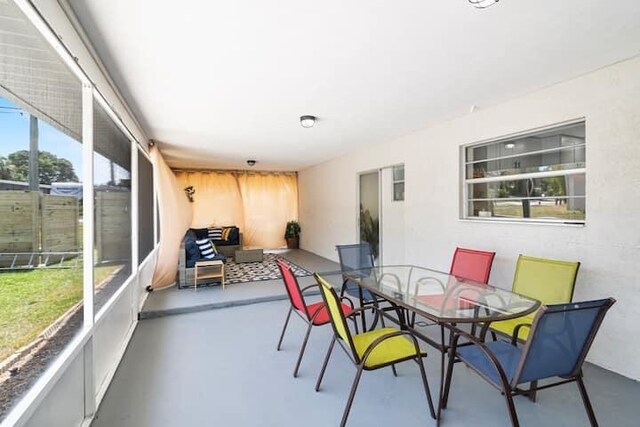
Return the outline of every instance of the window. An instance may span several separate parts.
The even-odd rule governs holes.
[[[0,2],[0,26],[3,32],[0,47],[0,212],[0,351],[0,422],[4,419],[13,407],[76,336],[83,326],[82,193],[80,181],[82,174],[82,84],[65,65],[13,2]]]
[[[584,223],[586,219],[585,201],[586,153],[585,122],[579,122],[489,142],[464,147],[464,218],[500,219],[543,222]]]
[[[138,244],[139,264],[143,262],[148,255],[154,249],[154,234],[153,201],[154,195],[153,172],[152,164],[141,151],[138,154],[138,190],[139,194],[138,201],[139,223],[139,237]]]
[[[404,172],[404,165],[393,166],[393,201],[404,201],[404,194],[405,186],[404,179],[405,181]]]
[[[132,273],[131,228],[131,142],[98,102],[94,101],[94,169],[95,265],[94,271],[95,289],[95,302],[96,314]]]

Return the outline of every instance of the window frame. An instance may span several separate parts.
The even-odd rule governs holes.
[[[392,166],[392,183],[391,190],[392,194],[391,201],[394,202],[405,202],[405,191],[406,187],[405,185],[406,179],[405,172],[405,167],[404,163]],[[395,188],[396,184],[403,184],[403,190],[401,199],[396,199],[396,195]],[[403,172],[403,180],[396,180],[395,175],[395,170],[402,168]]]
[[[69,374],[68,369],[75,363],[81,364],[84,380],[84,387],[81,395],[73,395],[84,400],[84,425],[94,418],[95,412],[114,374],[118,363],[110,365],[104,377],[96,378],[98,370],[94,352],[95,346],[94,342],[99,333],[104,334],[100,328],[111,320],[110,315],[121,315],[116,310],[121,298],[132,295],[132,303],[129,309],[132,321],[127,331],[121,338],[124,346],[116,348],[117,362],[121,359],[138,321],[136,315],[147,294],[140,295],[136,292],[141,274],[149,275],[149,267],[159,248],[158,238],[154,239],[154,248],[142,264],[137,262],[138,213],[136,209],[138,195],[137,190],[137,170],[133,169],[137,163],[134,156],[143,155],[152,160],[142,141],[146,142],[142,133],[140,138],[135,137],[86,72],[52,28],[49,23],[29,0],[10,0],[10,4],[15,4],[75,76],[81,85],[82,119],[82,177],[84,197],[92,200],[94,192],[93,179],[93,142],[94,126],[93,115],[94,99],[106,111],[109,117],[128,138],[132,155],[132,199],[131,203],[132,229],[132,272],[97,312],[94,305],[93,256],[93,242],[94,220],[84,222],[82,238],[84,255],[83,264],[83,322],[76,334],[50,362],[42,374],[24,392],[15,405],[0,421],[1,425],[25,425],[39,409],[42,403],[58,385],[59,380]],[[83,203],[84,218],[93,218],[93,203]],[[157,209],[153,211],[154,226],[158,223]],[[154,206],[157,206],[157,188],[154,184]],[[156,165],[151,161],[153,170]]]
[[[479,199],[469,198],[469,188],[472,184],[513,181],[528,179],[555,177],[564,177],[574,175],[584,175],[586,180],[587,170],[586,161],[587,133],[585,116],[577,118],[506,135],[465,144],[461,145],[459,153],[460,201],[459,220],[500,223],[541,224],[580,226],[586,226],[586,209],[584,219],[563,219],[559,218],[553,219],[548,218],[484,217],[470,215],[469,208],[470,203]],[[585,148],[584,167],[551,171],[530,172],[497,176],[487,176],[479,178],[466,178],[467,167],[475,163],[492,161],[529,155],[550,153],[561,151],[566,147],[536,150],[513,155],[499,156],[482,160],[467,161],[467,149],[473,147],[486,146],[505,142],[520,138],[525,138],[556,129],[583,123],[585,127],[585,142],[576,146]],[[514,197],[513,200],[534,200],[544,198],[532,196],[530,197]],[[587,193],[586,188],[584,196],[563,196],[564,199],[575,198],[583,198],[586,205]],[[485,198],[484,200],[504,200],[504,198]]]

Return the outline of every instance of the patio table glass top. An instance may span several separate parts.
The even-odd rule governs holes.
[[[479,283],[427,268],[409,265],[396,265],[392,266],[381,266],[344,272],[343,275],[367,290],[393,303],[423,316],[435,322],[460,323],[491,322],[515,318],[534,312],[540,305],[539,301],[495,286]]]

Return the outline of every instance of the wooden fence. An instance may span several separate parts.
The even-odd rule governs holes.
[[[36,191],[0,191],[0,253],[25,253],[25,264],[30,257],[26,254],[53,252],[79,252],[79,203],[77,197],[42,194]],[[0,267],[6,267],[9,260],[2,258],[0,262]],[[55,262],[60,258],[52,257],[48,261]],[[24,260],[19,260],[18,264],[22,264]]]
[[[96,191],[95,195],[96,203],[95,212],[96,220],[95,224],[96,254],[98,263],[107,262],[116,262],[130,260],[131,254],[131,215],[130,211],[131,205],[131,192],[109,191]]]

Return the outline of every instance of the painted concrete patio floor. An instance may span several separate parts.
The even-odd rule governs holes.
[[[292,319],[282,351],[276,352],[275,347],[288,306],[288,301],[275,301],[146,320],[140,323],[92,425],[96,427],[134,426],[138,427],[189,426],[327,426],[338,425],[355,371],[345,354],[336,347],[319,394],[312,389],[332,333],[329,327],[314,328],[298,379],[293,379],[292,372],[306,325],[297,319]],[[349,426],[399,426],[436,425],[429,415],[417,368],[411,361],[398,366],[399,377],[394,378],[390,369],[364,373],[349,419]],[[509,426],[505,403],[500,394],[467,368],[457,364],[448,408],[444,413],[442,426]],[[585,365],[585,380],[601,426],[636,427],[640,418],[640,384],[592,365]],[[522,426],[586,426],[588,421],[575,384],[570,384],[540,392],[537,404],[522,397],[515,398]],[[427,359],[427,371],[432,392],[435,396],[439,377],[439,353],[428,348],[430,355]]]

